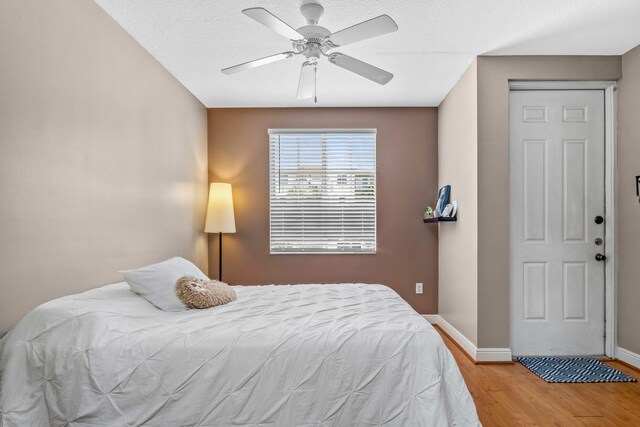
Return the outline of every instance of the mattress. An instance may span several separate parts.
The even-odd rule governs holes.
[[[479,426],[474,404],[454,359],[437,332],[390,288],[382,285],[349,284],[345,285],[234,286],[239,300],[213,309],[164,313],[131,291],[124,282],[50,301],[36,308],[0,341],[0,426],[184,426]]]

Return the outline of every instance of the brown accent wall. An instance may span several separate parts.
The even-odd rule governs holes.
[[[640,311],[638,307],[640,300],[640,204],[636,195],[635,176],[640,174],[640,45],[622,56],[622,78],[619,82],[618,91],[618,127],[617,150],[618,182],[617,191],[618,246],[617,250],[618,260],[618,346],[640,355]]]
[[[438,255],[437,225],[422,223],[424,205],[433,205],[437,189],[437,108],[285,108],[281,109],[209,109],[209,182],[228,182],[233,185],[237,233],[223,236],[223,279],[234,284],[272,284],[364,282],[385,284],[393,288],[421,314],[437,313]],[[269,255],[269,189],[268,128],[377,128],[377,255]],[[210,240],[210,276],[217,277],[218,240],[215,235]],[[424,282],[424,295],[415,295],[415,282]]]
[[[203,268],[207,268],[207,247],[203,227],[207,193],[207,119],[205,107],[93,1],[81,0],[38,1],[34,0],[2,0],[0,7],[0,336],[31,309],[47,300],[122,280],[118,270],[136,267],[177,255],[190,258]]]

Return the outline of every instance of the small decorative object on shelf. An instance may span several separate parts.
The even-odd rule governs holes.
[[[449,199],[451,191],[451,185],[446,185],[439,189],[436,204],[436,208],[427,207],[424,213],[423,222],[427,223],[436,222],[453,222],[457,221],[457,211],[458,205],[456,200],[449,203]]]
[[[435,207],[436,215],[434,216],[445,216],[444,213],[446,206],[447,206],[451,190],[451,185],[446,185],[439,189],[437,197],[436,208]]]
[[[431,206],[427,206],[425,209],[423,219],[425,220],[430,219],[435,217],[433,209],[432,210]]]

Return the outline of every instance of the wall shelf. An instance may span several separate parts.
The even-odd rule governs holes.
[[[440,217],[425,219],[423,219],[423,222],[426,223],[447,222],[456,222],[457,220],[457,216],[455,217]]]

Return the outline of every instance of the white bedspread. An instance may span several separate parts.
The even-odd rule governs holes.
[[[125,282],[54,300],[36,308],[0,341],[0,426],[120,426],[131,425],[170,426],[196,425],[217,426],[459,426],[479,425],[475,407],[456,364],[437,332],[390,288],[380,285],[312,285],[235,287],[239,300],[222,307],[181,312],[163,312],[130,291]]]

